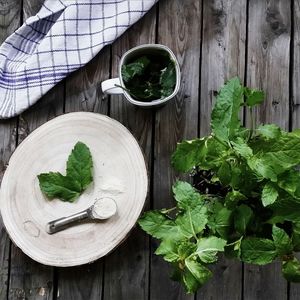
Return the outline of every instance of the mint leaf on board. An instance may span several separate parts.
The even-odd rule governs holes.
[[[92,171],[93,166],[92,157],[89,148],[85,144],[81,142],[77,142],[68,158],[67,165],[67,171],[66,177],[60,173],[56,172],[44,173],[38,175],[39,184],[42,191],[49,199],[59,198],[60,200],[72,202],[84,191],[93,180]]]
[[[264,265],[270,263],[274,260],[277,255],[277,253],[275,245],[273,241],[268,239],[260,238],[250,237],[242,240],[241,245],[241,259],[243,262],[256,264],[259,265]]]
[[[67,164],[67,176],[71,178],[79,183],[82,191],[86,189],[88,185],[92,182],[93,178],[92,173],[92,167],[93,165],[91,153],[88,147],[82,142],[78,142],[73,149],[68,159]]]
[[[264,101],[265,95],[263,91],[259,90],[252,89],[245,87],[244,89],[245,99],[246,97],[246,102],[247,106],[252,107],[256,105],[260,104]]]
[[[47,173],[43,173],[38,175],[39,184],[42,191],[46,196],[50,199],[58,198],[64,201],[72,202],[80,195],[81,191],[81,187],[79,183],[73,180],[69,177],[63,175],[57,172],[51,172]]]
[[[284,261],[282,263],[282,271],[283,275],[286,279],[287,280],[291,282],[300,282],[300,264],[298,260],[294,257],[292,260]]]
[[[211,125],[213,134],[220,140],[228,141],[234,134],[237,129],[241,126],[239,116],[240,107],[243,101],[243,88],[238,78],[233,78],[226,83],[221,89],[211,115]]]
[[[275,186],[271,182],[267,182],[264,186],[262,192],[262,202],[264,206],[267,206],[273,204],[276,200],[278,198],[279,194]]]
[[[293,250],[293,248],[292,241],[288,235],[284,230],[280,228],[275,225],[273,225],[272,234],[274,242],[277,252],[279,256],[288,255],[292,254]]]
[[[281,134],[281,130],[277,125],[273,124],[268,124],[264,125],[260,125],[257,130],[257,133],[263,137],[267,139],[275,139],[279,138]]]
[[[201,261],[205,263],[212,263],[217,261],[217,253],[219,252],[223,252],[226,244],[226,240],[213,236],[210,237],[198,239],[197,248],[195,254],[197,254]]]

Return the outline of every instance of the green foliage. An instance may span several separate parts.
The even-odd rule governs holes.
[[[38,175],[39,184],[42,191],[46,196],[50,199],[58,198],[64,201],[72,202],[86,189],[89,184],[93,181],[92,170],[93,165],[92,158],[89,148],[82,142],[78,142],[73,149],[71,153],[68,158],[67,165],[67,171],[66,177],[60,173],[56,172],[43,173]]]
[[[219,251],[229,257],[238,259],[246,263],[265,265],[277,259],[282,261],[283,276],[289,281],[300,282],[300,265],[294,254],[300,249],[300,129],[288,133],[273,124],[255,125],[252,113],[253,106],[261,104],[264,98],[264,92],[243,87],[235,77],[224,85],[219,94],[211,116],[212,133],[208,136],[179,143],[171,159],[173,167],[180,172],[189,172],[194,178],[194,187],[186,182],[177,182],[173,187],[176,207],[155,212],[147,212],[140,220],[141,227],[147,232],[161,241],[156,253],[172,264],[174,268],[173,279],[182,282],[188,293],[193,293],[211,277],[210,265],[217,262]],[[239,119],[240,111],[246,106],[250,115],[251,128],[244,128]]]
[[[139,57],[133,61],[122,66],[121,73],[125,86],[125,90],[134,98],[137,100],[146,102],[167,97],[173,93],[176,83],[176,71],[174,63],[166,52],[161,51],[154,54],[149,54]]]

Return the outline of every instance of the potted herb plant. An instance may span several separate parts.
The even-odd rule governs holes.
[[[264,92],[243,87],[238,78],[233,78],[220,90],[211,117],[211,135],[179,143],[171,161],[176,171],[193,174],[193,183],[178,181],[172,186],[176,204],[174,208],[146,212],[139,221],[141,228],[155,238],[160,239],[160,244],[155,253],[161,256],[173,266],[172,278],[182,283],[188,293],[193,293],[213,276],[209,266],[217,262],[219,252],[223,252],[228,257],[252,264],[264,265],[276,260],[281,260],[283,276],[289,281],[300,282],[300,264],[294,253],[300,250],[300,130],[286,132],[274,124],[255,125],[252,109],[263,102]],[[244,127],[239,120],[240,111],[246,106],[250,110],[251,128]]]

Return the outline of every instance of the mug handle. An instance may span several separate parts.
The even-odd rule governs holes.
[[[123,94],[123,89],[119,87],[115,86],[117,85],[121,85],[120,80],[119,78],[114,78],[106,80],[101,83],[101,87],[103,92],[109,94]]]

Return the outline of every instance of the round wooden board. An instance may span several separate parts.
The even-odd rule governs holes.
[[[16,150],[12,156],[2,182],[0,194],[0,202],[1,212],[4,224],[12,240],[22,251],[33,259],[43,264],[62,267],[79,265],[91,262],[105,255],[115,248],[126,236],[136,222],[143,208],[147,192],[148,182],[147,172],[144,157],[136,140],[128,130],[118,122],[108,117],[92,113],[81,112],[65,114],[50,121],[40,127],[27,137]],[[57,199],[49,201],[40,191],[37,175],[44,172],[58,171],[65,175],[66,162],[71,150],[78,141],[85,143],[91,150],[94,166],[94,183],[73,203],[64,202]],[[78,225],[61,232],[51,235],[47,234],[45,229],[46,223],[54,219],[72,214],[88,208],[96,198],[105,196],[115,199],[118,209],[117,215],[104,222],[90,222]]]

